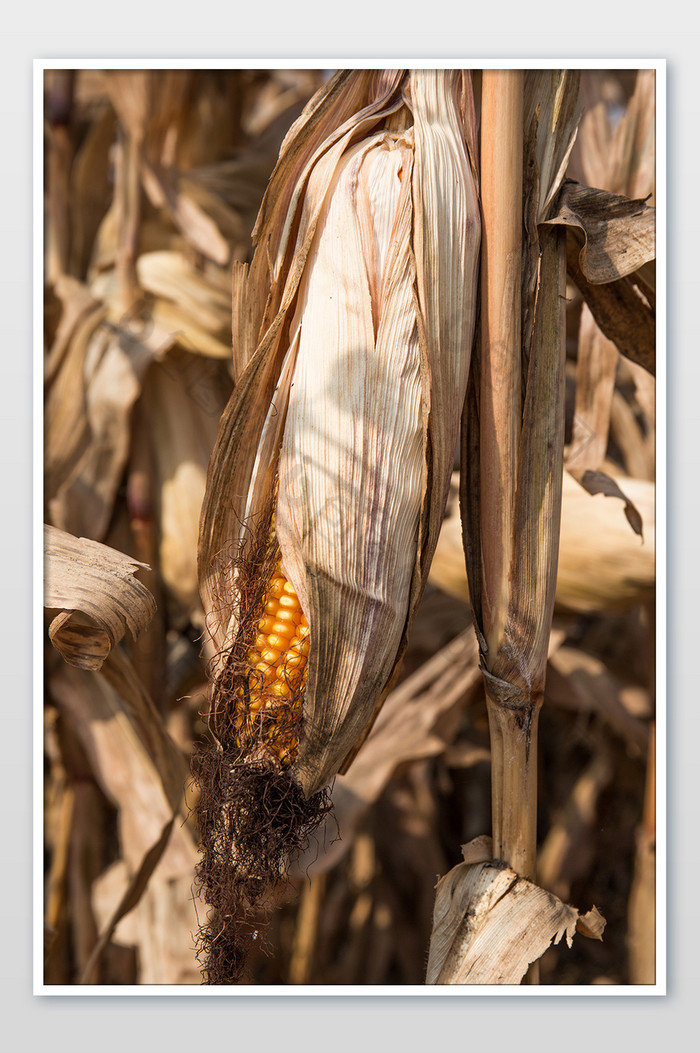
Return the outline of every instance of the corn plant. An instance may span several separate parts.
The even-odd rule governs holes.
[[[47,984],[465,984],[654,981],[654,714],[651,670],[654,569],[654,71],[346,70],[327,78],[319,71],[115,71],[46,71],[46,724],[46,980]]]

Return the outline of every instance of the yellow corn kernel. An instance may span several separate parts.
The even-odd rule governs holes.
[[[300,639],[298,636],[293,638],[290,644],[290,651],[305,657],[308,656],[309,650],[309,643],[308,639]]]
[[[290,690],[289,686],[285,680],[278,679],[270,686],[270,695],[274,696],[275,699],[289,698],[290,694]]]
[[[276,650],[278,649],[268,647],[261,655],[262,660],[272,667],[276,667],[281,657],[281,650]]]
[[[257,624],[254,641],[248,651],[249,672],[246,685],[237,689],[239,712],[236,718],[239,740],[262,732],[268,744],[267,748],[284,764],[292,763],[298,743],[294,730],[288,726],[301,715],[301,693],[306,683],[306,671],[309,648],[309,628],[294,587],[286,578],[278,565],[277,571],[273,574],[264,596],[264,610]]]
[[[306,665],[305,656],[298,652],[290,648],[284,660],[284,671],[290,675]]]
[[[288,646],[288,643],[295,634],[295,623],[288,621],[278,621],[280,620],[274,622],[270,630],[271,635],[275,635],[283,637],[285,641],[285,646]]]
[[[282,653],[286,650],[290,643],[291,638],[286,635],[282,636],[275,634],[270,634],[267,638],[267,643],[268,649],[271,648]]]
[[[263,684],[267,685],[274,681],[276,675],[276,671],[272,666],[261,660],[254,665],[254,670],[261,674]]]

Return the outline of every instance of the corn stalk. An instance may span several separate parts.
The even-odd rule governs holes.
[[[461,496],[469,587],[480,650],[491,736],[493,855],[524,877],[534,879],[536,864],[537,736],[555,594],[561,502],[564,437],[565,288],[566,270],[565,235],[555,227],[542,226],[573,140],[578,77],[566,72],[546,71],[534,74],[495,70],[484,71],[482,92],[481,179],[483,209],[481,331],[463,423],[463,467]]]

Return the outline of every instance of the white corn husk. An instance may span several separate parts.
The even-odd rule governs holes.
[[[225,574],[210,571],[211,557],[232,539],[240,541],[279,478],[275,523],[284,572],[295,587],[310,626],[311,640],[302,732],[292,774],[307,796],[328,783],[350,758],[366,734],[397,669],[435,547],[449,487],[467,379],[474,324],[480,229],[475,170],[465,142],[475,131],[469,79],[458,72],[434,70],[340,73],[289,133],[256,228],[259,244],[249,275],[234,274],[238,347],[234,358],[241,375],[213,457],[202,520],[200,566],[204,607],[213,614]],[[236,630],[235,619],[211,624],[216,648],[224,651]],[[263,308],[257,283],[265,264],[269,293]]]

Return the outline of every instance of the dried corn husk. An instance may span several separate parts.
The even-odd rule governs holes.
[[[209,472],[200,531],[200,583],[214,650],[225,655],[236,635],[236,558],[244,549],[249,532],[271,516],[271,498],[278,478],[275,524],[284,572],[298,593],[312,632],[302,735],[292,774],[307,797],[341,771],[368,730],[398,665],[437,540],[447,496],[467,378],[473,330],[480,227],[472,144],[474,119],[470,77],[451,71],[341,71],[316,97],[287,136],[256,227],[258,246],[248,276],[242,267],[234,272],[234,362],[239,381],[220,428]]]

